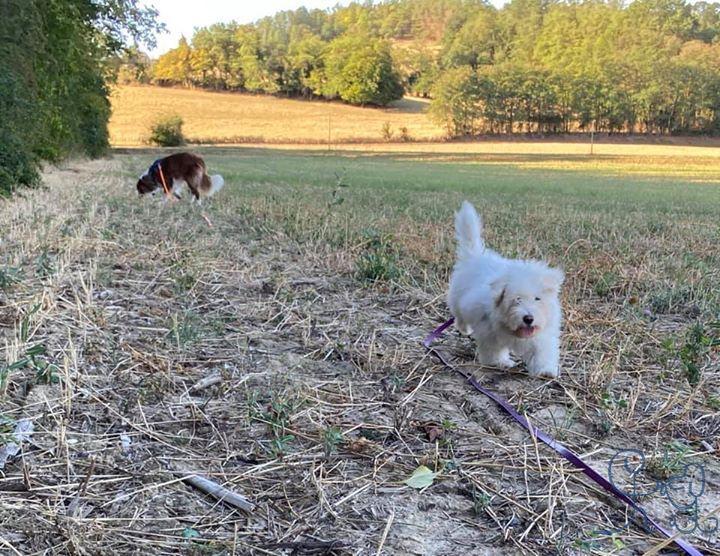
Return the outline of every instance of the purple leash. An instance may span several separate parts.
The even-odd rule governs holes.
[[[536,438],[540,440],[559,454],[605,490],[635,510],[657,530],[676,544],[687,554],[691,556],[704,556],[701,552],[690,544],[667,530],[651,518],[634,500],[587,464],[576,454],[548,434],[534,426],[507,401],[493,392],[480,385],[472,375],[452,366],[438,350],[432,347],[432,343],[440,337],[454,322],[454,317],[450,319],[431,332],[423,341],[423,346],[438,358],[444,366],[460,374],[477,390],[492,400]]]

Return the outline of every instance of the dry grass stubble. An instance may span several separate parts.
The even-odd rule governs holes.
[[[2,265],[24,273],[0,295],[6,361],[18,360],[33,345],[47,349],[37,360],[54,366],[42,376],[40,363],[12,370],[6,380],[1,413],[9,419],[31,418],[36,431],[20,457],[7,465],[1,484],[0,540],[20,553],[135,554],[455,554],[618,552],[649,549],[660,540],[633,525],[610,536],[599,531],[623,526],[626,513],[563,461],[523,433],[492,405],[437,365],[418,345],[424,333],[446,316],[441,281],[407,281],[369,286],[356,280],[357,245],[295,240],[288,225],[264,199],[233,196],[232,187],[208,207],[212,230],[186,202],[164,207],[150,199],[138,200],[122,173],[133,168],[131,158],[72,164],[46,174],[49,189],[26,194],[0,208],[4,229]],[[659,383],[651,349],[659,332],[638,322],[620,322],[596,304],[568,306],[563,376],[559,382],[536,381],[517,373],[478,372],[484,383],[508,398],[526,414],[603,471],[614,449],[633,446],[657,454],[674,438],[690,434],[713,442],[719,414],[708,411],[699,393],[671,380]],[[248,496],[258,505],[251,515],[240,513],[184,485],[173,469],[194,470]],[[703,515],[718,507],[717,455],[694,456],[706,465],[709,497],[703,499]],[[402,483],[420,463],[440,473],[433,486],[418,493]],[[461,364],[471,365],[470,343],[453,333],[443,343]],[[659,495],[648,501],[651,512],[667,524],[675,510]],[[582,271],[570,268],[568,289],[582,288]],[[422,241],[437,242],[448,232],[433,228]],[[601,392],[621,394],[599,403]],[[704,386],[717,388],[716,371]],[[219,378],[203,389],[201,380]],[[720,552],[704,543],[707,555]]]

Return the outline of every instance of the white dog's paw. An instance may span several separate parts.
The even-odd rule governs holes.
[[[497,359],[495,366],[505,369],[515,367],[516,363],[508,353]]]
[[[456,329],[462,334],[467,335],[471,335],[473,331],[471,327],[466,323],[460,319],[456,318],[455,325]]]
[[[477,357],[481,365],[494,368],[507,369],[517,366],[515,362],[511,357],[509,353],[496,354],[492,356],[488,356],[487,354],[482,354],[478,353]]]
[[[527,367],[529,374],[536,377],[541,377],[558,378],[560,371],[559,366],[555,365],[547,364],[529,364]]]

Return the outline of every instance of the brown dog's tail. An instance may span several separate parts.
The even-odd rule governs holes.
[[[210,177],[211,185],[210,189],[207,196],[212,196],[223,188],[224,184],[224,178],[220,175],[211,175]]]
[[[200,185],[200,189],[203,195],[209,197],[213,195],[219,191],[224,185],[224,180],[221,175],[213,175],[211,176],[204,172],[203,173],[201,179]]]

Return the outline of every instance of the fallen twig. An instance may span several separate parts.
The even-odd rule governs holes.
[[[230,505],[250,513],[254,510],[255,505],[244,496],[234,492],[205,477],[195,474],[185,474],[187,472],[175,471],[175,473],[182,476],[182,481],[215,498]]]
[[[395,517],[395,513],[391,512],[388,518],[387,522],[380,540],[376,554],[376,556],[379,556],[381,553],[392,525]]]
[[[219,383],[222,382],[222,376],[218,374],[203,378],[190,387],[190,392],[196,392],[202,390]]]

